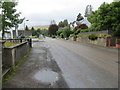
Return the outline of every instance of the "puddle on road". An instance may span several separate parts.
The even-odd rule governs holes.
[[[48,69],[44,70],[37,72],[34,76],[35,79],[45,83],[51,83],[52,84],[58,80],[58,73],[52,71]]]
[[[33,53],[46,53],[45,50],[33,49]]]

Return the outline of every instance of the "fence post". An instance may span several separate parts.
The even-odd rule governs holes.
[[[31,39],[27,39],[28,43],[30,48],[32,48],[32,39],[30,38]]]
[[[32,49],[32,39],[30,37],[30,46]]]

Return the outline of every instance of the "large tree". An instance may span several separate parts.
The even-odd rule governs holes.
[[[24,19],[19,19],[21,13],[17,13],[17,9],[16,11],[15,6],[18,4],[14,2],[3,2],[2,5],[2,31],[3,29],[2,34],[2,38],[4,38],[4,32],[9,29],[16,26],[17,25],[22,23]]]
[[[26,24],[25,30],[29,30],[28,26]]]
[[[58,30],[58,26],[56,24],[52,24],[51,26],[50,24],[48,31],[49,29],[49,34],[52,35],[58,35],[56,33]]]
[[[94,11],[90,17],[87,19],[92,23],[92,27],[91,28],[97,31],[100,30],[109,30],[116,31],[117,29],[116,30],[117,27],[120,23],[120,18],[119,20],[120,16],[120,2],[114,2],[110,4],[104,3],[100,6],[98,10]]]

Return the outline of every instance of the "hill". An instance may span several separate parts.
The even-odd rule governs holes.
[[[46,26],[34,26],[34,28],[35,30],[40,29],[47,29],[48,31],[49,25],[44,25]]]

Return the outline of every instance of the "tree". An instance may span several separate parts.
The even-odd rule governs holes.
[[[64,26],[68,26],[68,20],[66,20],[68,19],[64,20]]]
[[[29,30],[28,26],[26,24],[25,30]]]
[[[85,10],[85,17],[89,17],[87,16],[91,15],[92,11],[92,6],[91,5],[87,5],[86,9]]]
[[[68,26],[66,27],[65,27],[62,33],[63,33],[64,38],[67,37],[71,36],[69,35],[72,34],[72,31],[71,31],[69,26]]]
[[[99,10],[97,10],[93,12],[92,13],[89,17],[88,20],[92,23],[92,27],[91,28],[97,31],[102,30],[109,30],[116,31],[117,26],[120,24],[120,18],[119,20],[120,14],[119,15],[120,11],[120,2],[114,2],[110,4],[108,4],[104,2],[98,9]]]
[[[16,13],[17,11],[15,8],[15,6],[18,4],[14,2],[3,2],[1,8],[2,6],[2,31],[3,29],[2,34],[2,38],[4,38],[4,34],[5,30],[7,30],[11,28],[16,26],[17,25],[22,23],[24,19],[19,19],[21,13]]]
[[[36,33],[34,27],[31,28],[32,34],[32,36],[36,36]]]
[[[49,30],[50,37],[52,35],[58,35],[56,33],[58,30],[58,26],[56,24],[51,24],[53,25],[50,25],[48,30]]]
[[[63,21],[59,22],[58,26],[60,27],[64,27],[68,26],[68,20],[66,19]]]
[[[35,30],[33,26],[31,29],[33,32]]]
[[[77,26],[78,25],[82,23],[80,21],[84,19],[82,15],[81,14],[80,12],[77,17],[76,22]]]
[[[51,22],[51,26],[52,25],[56,24],[55,20],[52,20]]]
[[[76,21],[80,21],[84,19],[83,16],[82,17],[80,12],[77,17]]]

